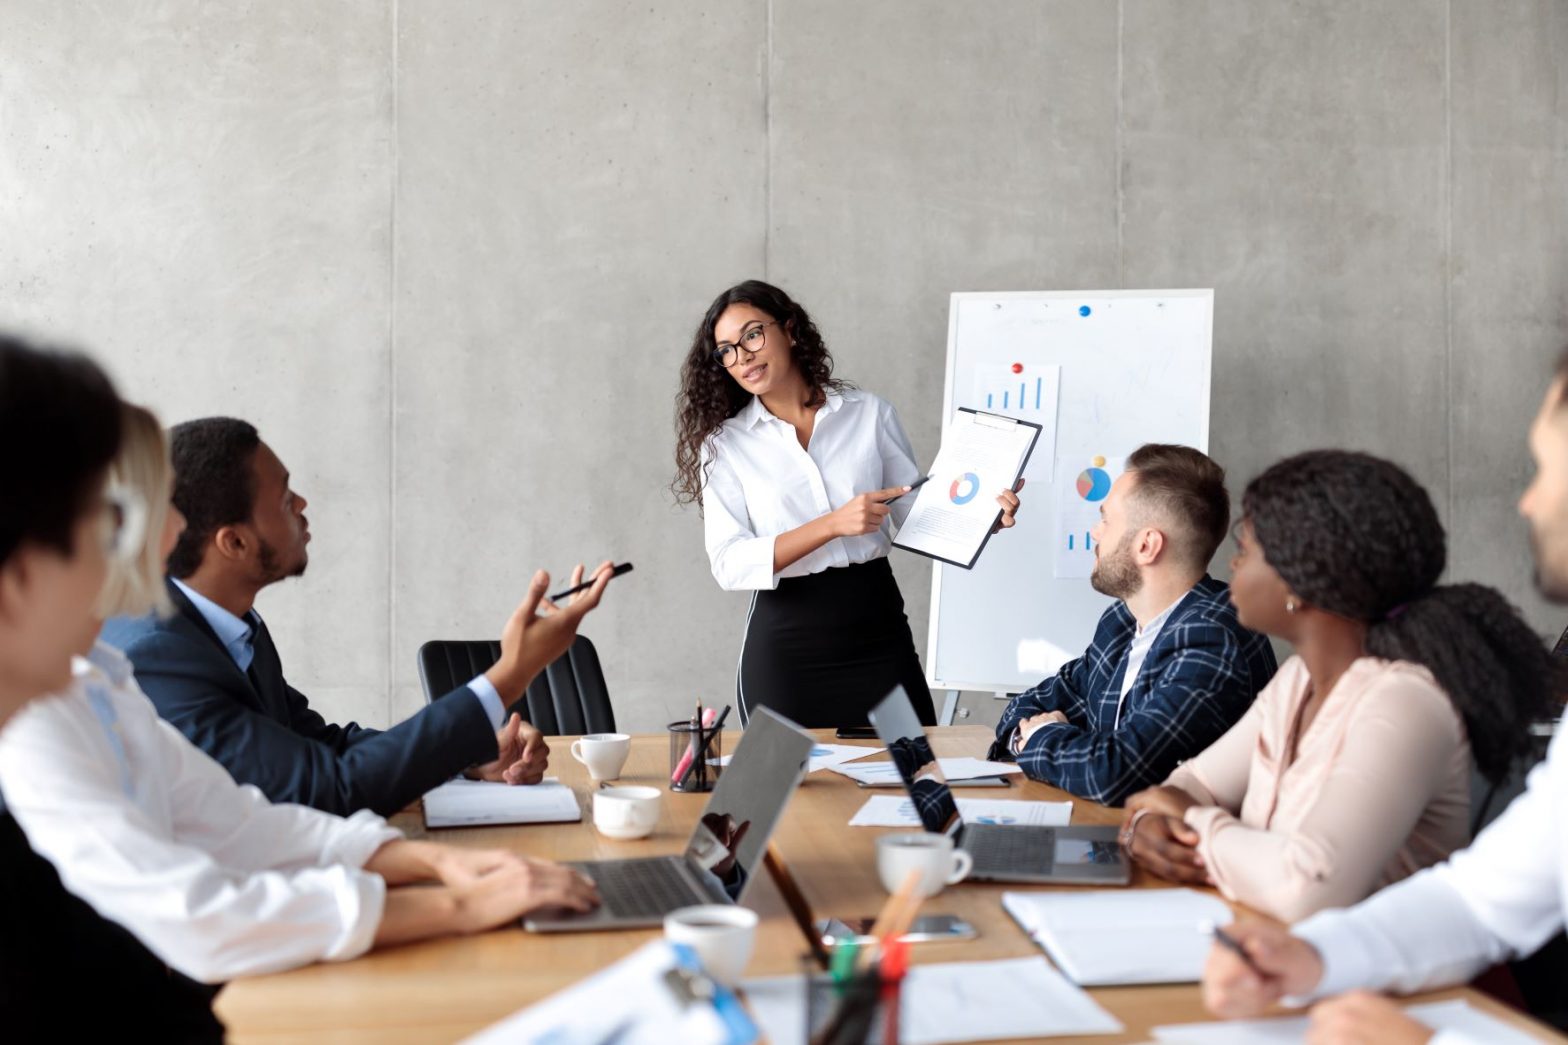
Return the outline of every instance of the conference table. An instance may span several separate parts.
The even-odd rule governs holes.
[[[369,953],[358,959],[233,981],[218,996],[217,1009],[235,1043],[425,1043],[457,1041],[621,959],[660,934],[657,930],[541,935],[510,928],[468,937],[438,940]],[[417,807],[392,818],[408,834],[464,846],[509,848],[528,855],[564,861],[657,855],[681,851],[708,797],[668,791],[669,742],[663,734],[636,737],[619,783],[661,786],[664,793],[660,823],[650,838],[613,842],[592,829],[590,779],[569,753],[570,738],[552,738],[551,774],[573,788],[585,813],[582,823],[426,830]],[[848,820],[873,793],[826,769],[807,775],[773,838],[782,861],[817,916],[859,917],[874,914],[886,899],[873,863],[875,838],[891,829],[848,827]],[[1042,954],[1002,909],[1000,898],[1006,889],[1060,887],[962,883],[925,902],[924,912],[957,914],[979,929],[974,941],[916,944],[911,959],[916,964],[1025,957]],[[1094,989],[1088,992],[1126,1027],[1125,1033],[1087,1039],[1103,1043],[1147,1041],[1156,1025],[1210,1020],[1195,984]],[[807,945],[771,877],[759,871],[745,902],[762,916],[749,977],[798,972]],[[1070,796],[1051,787],[1017,777],[1007,790],[954,788],[960,796],[1072,800],[1072,824],[1119,824],[1124,813]],[[929,730],[937,755],[983,757],[991,735],[983,726],[956,726]],[[1458,998],[1547,1040],[1565,1040],[1474,989],[1460,988],[1421,995],[1423,1002]],[[1135,868],[1132,887],[1167,887],[1171,884]],[[732,752],[740,734],[725,735],[724,750]],[[835,743],[831,731],[819,731],[818,740]]]

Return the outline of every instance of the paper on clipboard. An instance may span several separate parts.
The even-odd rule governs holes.
[[[962,408],[955,414],[930,472],[932,479],[918,490],[914,504],[893,542],[895,546],[967,569],[973,568],[1001,513],[995,497],[1013,486],[1023,471],[1042,429],[1039,424]]]

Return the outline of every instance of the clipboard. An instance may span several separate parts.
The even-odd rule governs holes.
[[[930,549],[903,543],[912,522],[928,498],[945,498],[960,504],[968,501],[959,501],[962,477],[954,479],[950,487],[942,487],[942,477],[936,477],[935,481],[928,483],[919,490],[916,503],[892,543],[895,547],[967,570],[972,569],[987,545],[1002,514],[1000,507],[986,525],[979,544],[966,562],[946,556]],[[1014,433],[1027,433],[1028,442],[1008,482],[994,489],[1013,488],[1024,471],[1042,432],[1041,424],[990,412],[961,406],[955,413],[955,417],[962,414],[975,415],[975,424],[1005,429]],[[953,430],[951,424],[944,438],[944,445],[933,464],[933,469],[943,462],[943,451],[947,450],[947,440]],[[970,498],[983,492],[977,486]]]

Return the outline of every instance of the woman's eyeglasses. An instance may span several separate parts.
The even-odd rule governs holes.
[[[766,345],[766,327],[777,325],[777,321],[757,323],[744,329],[740,336],[738,345],[727,342],[718,343],[714,350],[710,353],[710,357],[717,366],[727,369],[733,366],[738,360],[742,349],[753,355],[763,350]]]
[[[148,511],[145,499],[135,489],[112,482],[104,493],[104,544],[106,552],[112,559],[122,562],[133,562],[140,554],[145,543]]]

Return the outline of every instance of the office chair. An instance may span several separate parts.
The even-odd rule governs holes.
[[[575,735],[616,731],[615,719],[600,661],[591,641],[579,634],[568,651],[552,663],[528,686],[526,693],[507,710],[517,712],[547,736]],[[500,642],[483,640],[434,640],[424,643],[418,651],[419,672],[427,703],[462,685],[492,666],[500,657]]]

